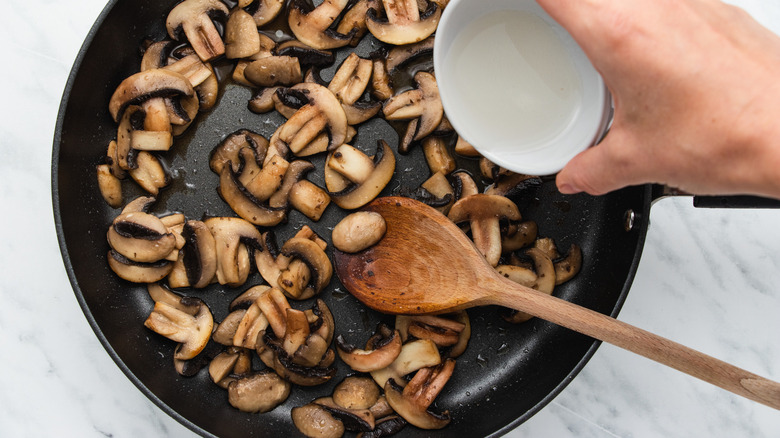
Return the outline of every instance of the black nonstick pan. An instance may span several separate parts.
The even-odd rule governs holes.
[[[212,383],[205,371],[185,379],[172,368],[174,344],[142,326],[153,306],[145,287],[121,280],[107,267],[105,231],[118,212],[103,201],[97,186],[95,167],[102,162],[108,144],[116,135],[116,126],[108,112],[108,101],[119,82],[139,70],[141,43],[165,38],[164,19],[174,2],[111,0],[87,37],[74,65],[63,96],[54,142],[52,179],[55,220],[63,258],[75,295],[98,338],[129,379],[163,410],[202,436],[297,436],[289,410],[330,393],[349,371],[342,362],[332,382],[315,388],[295,388],[286,403],[267,414],[245,414],[228,405],[226,392]],[[529,418],[556,396],[592,356],[599,342],[538,319],[514,326],[503,320],[497,307],[470,310],[473,332],[467,352],[459,358],[455,374],[435,403],[435,410],[450,410],[453,422],[441,432],[423,431],[408,425],[399,436],[477,436],[500,436]],[[551,179],[514,198],[525,218],[537,221],[540,235],[553,238],[562,249],[577,242],[584,253],[583,269],[575,279],[556,289],[557,296],[615,317],[627,295],[642,252],[651,202],[662,194],[657,186],[632,187],[600,197],[559,195]],[[256,115],[245,108],[253,90],[230,82],[228,64],[216,63],[222,85],[219,104],[211,112],[203,114],[164,157],[173,178],[172,185],[162,191],[153,208],[153,213],[180,212],[195,220],[204,216],[236,216],[216,193],[218,178],[208,168],[208,154],[225,136],[243,127],[269,137],[284,119],[278,114]],[[370,311],[349,295],[335,279],[321,295],[335,315],[337,333],[357,342],[366,339],[380,320],[392,323],[393,318]],[[396,174],[383,194],[392,195],[404,187],[417,188],[430,174],[420,147],[412,147],[408,155],[397,154]],[[306,223],[329,242],[331,228],[346,214],[333,204],[318,223],[292,211],[287,223],[274,229],[281,243]],[[225,317],[230,300],[262,279],[254,273],[244,287],[234,289],[216,285],[200,290],[182,291],[206,301],[218,322]],[[353,145],[368,152],[383,138],[397,151],[398,133],[384,122],[372,121],[360,126]],[[323,187],[323,156],[312,159],[318,170],[308,175],[311,181]],[[367,40],[356,49],[361,56],[380,48],[379,42]],[[477,175],[477,161],[461,160],[459,164]],[[125,184],[126,201],[141,193],[131,184]],[[311,302],[293,303],[296,308],[311,308]],[[335,65],[347,54],[340,52]],[[325,68],[323,78],[333,73]]]

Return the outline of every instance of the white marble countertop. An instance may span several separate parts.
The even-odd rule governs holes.
[[[54,229],[50,183],[51,145],[59,103],[71,66],[85,36],[104,5],[103,0],[48,0],[41,2],[9,1],[0,17],[0,35],[6,49],[2,70],[4,103],[0,108],[0,202],[7,214],[0,220],[0,265],[3,273],[0,298],[0,437],[72,436],[85,437],[186,437],[194,434],[161,411],[126,378],[99,343],[77,303],[64,270]],[[639,270],[620,319],[775,380],[780,380],[780,255],[780,211],[694,210],[689,199],[662,200],[652,208],[650,229]],[[780,413],[611,346],[603,345],[577,378],[542,411],[507,435],[513,437],[780,437]],[[776,32],[780,32],[780,1],[742,0],[736,2]]]

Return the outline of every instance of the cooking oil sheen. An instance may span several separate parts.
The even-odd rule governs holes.
[[[534,148],[552,139],[573,122],[582,104],[582,82],[563,42],[551,25],[538,16],[530,12],[508,10],[492,12],[473,21],[458,34],[445,58],[445,66],[459,92],[457,105],[477,123],[469,124],[485,131],[478,136],[485,139],[485,144],[476,145],[482,149],[498,153],[503,149]]]

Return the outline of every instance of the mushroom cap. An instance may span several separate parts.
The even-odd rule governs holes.
[[[436,3],[430,2],[425,11],[421,14],[417,13],[418,17],[404,16],[397,17],[388,13],[388,20],[383,20],[379,19],[375,9],[368,9],[366,15],[366,24],[369,31],[374,37],[383,42],[395,45],[402,45],[415,43],[424,40],[434,33],[438,24],[442,12]],[[391,0],[384,0],[386,11],[387,13],[387,5]],[[416,3],[415,1],[415,13],[416,11]]]
[[[150,263],[158,261],[166,257],[175,248],[176,240],[173,234],[169,233],[167,228],[160,219],[153,215],[142,212],[133,212],[117,215],[107,233],[107,239],[112,249],[133,261],[137,262]]]
[[[378,140],[377,145],[377,151],[373,158],[374,168],[369,177],[362,184],[352,184],[329,166],[325,166],[325,183],[334,203],[340,207],[348,210],[360,208],[378,196],[391,180],[395,169],[396,161],[392,149],[384,140]]]
[[[350,0],[325,0],[316,7],[312,9],[310,4],[302,0],[293,0],[290,5],[288,13],[288,23],[292,32],[298,40],[311,47],[324,50],[344,47],[352,41],[352,34],[344,35],[333,30],[331,26],[340,15]]]
[[[287,257],[301,259],[308,267],[311,275],[308,287],[312,292],[308,293],[304,291],[301,296],[309,296],[320,292],[328,285],[332,277],[333,271],[332,265],[325,251],[314,241],[306,238],[298,237],[294,237],[285,242],[281,249],[281,253]]]
[[[291,409],[291,416],[294,424],[299,431],[308,437],[327,438],[339,438],[343,436],[345,431],[344,424],[339,420],[335,418],[323,407],[317,404],[312,403],[302,406]]]
[[[146,327],[172,340],[180,343],[174,354],[174,359],[189,360],[199,354],[206,346],[211,336],[213,325],[213,317],[207,305],[198,299],[200,305],[197,313],[193,315],[181,310],[176,306],[160,301],[156,302],[153,310],[144,323]]]
[[[507,219],[515,221],[521,220],[521,216],[516,204],[509,199],[500,195],[476,194],[458,200],[451,208],[448,217],[455,223],[491,218]]]
[[[152,69],[136,73],[122,81],[113,94],[109,102],[109,112],[117,123],[127,106],[139,103],[150,98],[180,96],[193,97],[195,93],[194,89],[188,79],[179,73],[164,69]]]
[[[275,373],[269,370],[250,375],[231,382],[228,387],[228,399],[230,404],[243,412],[258,413],[262,413],[270,411],[287,399],[291,391],[291,387],[290,383],[282,379]]]

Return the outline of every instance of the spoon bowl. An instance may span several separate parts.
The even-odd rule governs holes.
[[[477,306],[498,305],[521,311],[636,353],[747,398],[780,410],[780,384],[608,316],[512,282],[495,271],[459,227],[438,211],[416,200],[402,197],[377,198],[363,209],[381,214],[387,223],[387,233],[377,244],[359,253],[349,254],[336,250],[334,254],[335,271],[345,288],[367,306],[384,313],[397,314],[431,314],[451,312]]]

